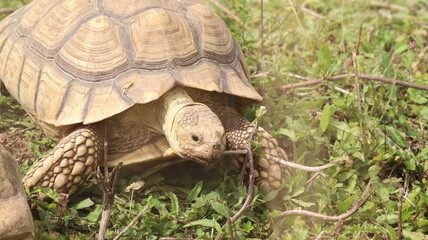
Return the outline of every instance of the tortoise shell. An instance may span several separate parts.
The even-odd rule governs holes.
[[[24,107],[29,114],[35,116],[39,121],[58,126],[82,123],[88,124],[100,121],[122,112],[136,104],[144,104],[155,100],[174,87],[181,86],[230,94],[246,100],[260,101],[261,97],[250,84],[249,75],[242,52],[225,23],[202,2],[195,0],[36,0],[12,14],[0,23],[0,77],[9,91]]]

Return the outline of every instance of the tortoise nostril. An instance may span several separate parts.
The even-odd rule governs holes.
[[[220,147],[220,142],[219,144],[218,142],[214,144],[213,147],[215,149],[219,149]]]

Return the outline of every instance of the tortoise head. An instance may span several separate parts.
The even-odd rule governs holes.
[[[207,106],[199,103],[192,103],[190,104],[186,104],[177,111],[171,124],[172,124],[169,139],[167,138],[170,143],[172,150],[181,157],[190,159],[205,165],[211,164],[212,160],[220,158],[225,149],[226,143],[225,130],[218,116],[211,111]]]

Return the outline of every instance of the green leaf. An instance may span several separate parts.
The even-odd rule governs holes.
[[[328,44],[322,44],[317,54],[319,65],[320,63],[321,69],[325,72],[327,72],[328,68],[329,65],[332,58],[332,56],[330,52]]]
[[[95,204],[95,209],[86,216],[86,219],[91,222],[96,222],[98,221],[100,216],[102,212],[102,206],[101,204],[97,204],[96,206]]]
[[[199,181],[194,187],[189,194],[187,198],[187,201],[191,202],[194,201],[194,200],[200,193],[202,189],[202,183],[203,185],[202,181]]]
[[[409,95],[411,100],[419,104],[426,104],[428,101],[428,99],[424,96],[422,96],[426,93],[421,90],[418,90],[413,88],[409,88],[408,87],[407,92]]]
[[[214,210],[221,215],[225,217],[229,216],[228,215],[225,210],[226,206],[225,206],[219,202],[217,201],[210,201],[210,203]]]
[[[91,206],[95,204],[94,203],[90,198],[87,198],[73,205],[71,208],[76,209],[76,210],[86,208]]]
[[[290,200],[298,204],[303,207],[307,208],[315,205],[315,203],[307,202],[297,199],[292,199]]]
[[[410,158],[405,159],[404,163],[406,167],[406,169],[410,170],[414,171],[412,170],[416,170],[416,163],[414,158],[410,157]]]
[[[331,115],[331,106],[328,104],[326,104],[323,109],[323,111],[321,117],[319,128],[321,132],[321,134],[324,133],[328,126],[330,121]]]
[[[33,193],[42,193],[56,202],[60,201],[59,200],[59,194],[53,190],[49,188],[37,186],[35,187],[34,188]]]
[[[403,230],[403,236],[406,236],[404,237],[409,238],[413,240],[427,240],[428,238],[426,235],[420,232],[412,232],[405,230]]]
[[[401,147],[405,147],[407,146],[407,142],[403,136],[404,134],[398,130],[398,129],[391,126],[387,126],[386,129],[388,133],[388,136],[397,144]]]
[[[171,200],[171,212],[176,213],[180,212],[179,211],[179,202],[177,196],[173,192],[169,192],[169,196]]]
[[[389,225],[387,225],[387,229],[389,238],[391,240],[396,240],[397,238],[395,229],[393,228]]]
[[[424,118],[427,122],[428,120],[428,107],[423,107],[421,111],[420,112],[420,113],[423,119]]]
[[[193,226],[197,226],[197,225],[206,227],[215,228],[218,232],[222,233],[222,231],[221,227],[215,220],[205,219],[201,219],[189,223],[183,226],[185,228]]]
[[[289,129],[281,128],[277,131],[277,135],[278,134],[284,135],[289,137],[292,142],[296,142],[297,140],[296,134],[294,130],[295,129]]]

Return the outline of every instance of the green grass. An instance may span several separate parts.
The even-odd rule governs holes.
[[[242,46],[254,78],[252,82],[263,96],[267,112],[261,120],[261,125],[276,137],[293,162],[313,166],[322,165],[344,156],[350,159],[324,171],[313,178],[314,174],[298,170],[285,184],[280,196],[265,195],[257,191],[250,209],[231,227],[226,224],[228,218],[239,210],[246,196],[246,187],[238,185],[239,173],[232,168],[204,168],[191,165],[180,166],[143,179],[135,177],[120,180],[107,238],[111,239],[132,220],[145,205],[149,203],[149,209],[122,239],[156,239],[167,236],[212,239],[219,233],[225,234],[225,238],[252,239],[313,239],[323,231],[323,239],[397,239],[399,200],[403,195],[401,215],[403,239],[413,240],[428,239],[428,142],[427,138],[428,120],[428,92],[360,79],[362,108],[359,112],[353,78],[335,81],[325,81],[321,84],[280,92],[276,88],[283,85],[305,81],[292,76],[298,75],[312,79],[356,72],[351,59],[356,49],[359,27],[362,26],[359,54],[356,58],[359,72],[428,86],[428,3],[423,0],[399,1],[383,1],[394,5],[381,7],[374,1],[363,0],[359,1],[279,0],[264,1],[263,21],[264,27],[262,38],[259,37],[260,15],[260,2],[253,0],[219,1],[239,17],[249,31],[218,9],[212,6],[227,23]],[[101,192],[95,180],[91,180],[71,199],[65,210],[55,201],[48,203],[33,201],[38,239],[93,239],[98,231],[101,209]],[[358,211],[341,224],[300,216],[293,216],[274,223],[271,219],[283,210],[302,209],[330,215],[339,215],[349,210],[362,194],[371,175],[373,176],[372,195]],[[38,154],[44,154],[44,144],[53,145],[48,140],[38,139],[33,150]],[[0,122],[2,129],[9,129],[14,119],[9,115],[3,115]],[[20,7],[21,1],[1,1],[0,6]],[[10,99],[0,96],[0,104],[6,108],[13,104]],[[256,106],[246,111],[249,118],[254,118]],[[360,120],[364,126],[365,142],[361,137]],[[268,210],[267,205],[278,205],[277,210]]]

